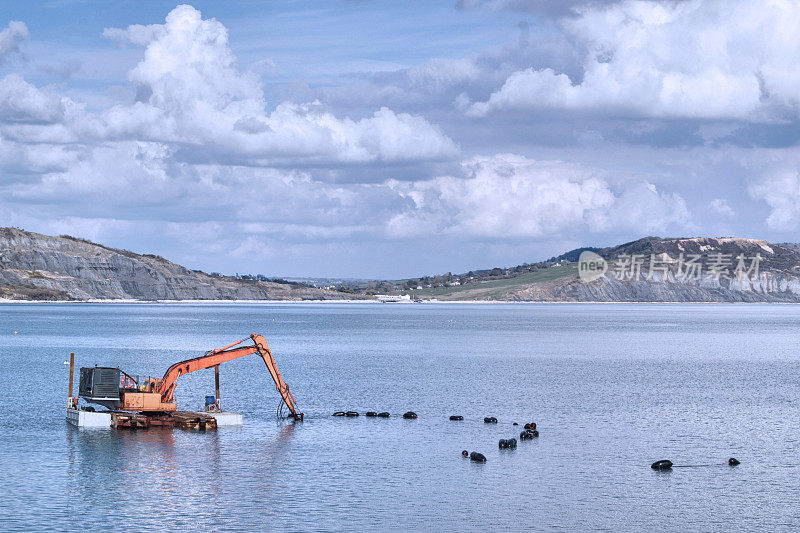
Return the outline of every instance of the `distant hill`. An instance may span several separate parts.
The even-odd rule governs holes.
[[[578,248],[544,262],[503,269],[481,270],[488,275],[476,275],[477,271],[459,275],[431,276],[395,282],[405,287],[421,287],[407,292],[420,299],[465,300],[628,302],[800,302],[800,245],[791,243],[772,244],[762,240],[738,238],[669,238],[647,237],[635,241],[607,248]],[[608,272],[587,284],[579,278],[577,261],[581,253],[589,250],[608,260]],[[651,257],[655,268],[650,276]],[[751,270],[757,254],[757,268]],[[681,264],[683,275],[677,270]],[[737,267],[744,267],[737,275]]]
[[[107,300],[124,299],[147,300],[289,300],[370,299],[376,294],[409,294],[416,300],[582,302],[800,302],[800,245],[791,243],[772,244],[762,240],[737,238],[669,238],[649,237],[607,248],[578,248],[542,262],[525,264],[509,268],[482,269],[459,274],[448,273],[394,281],[321,279],[305,281],[268,280],[262,276],[224,276],[191,270],[158,256],[115,249],[70,236],[51,237],[14,228],[0,228],[0,298],[27,300]],[[586,251],[596,253],[606,260],[608,271],[587,282],[579,278],[579,257]]]
[[[357,298],[361,296],[311,287],[297,283],[266,281],[214,275],[188,269],[156,255],[140,254],[108,247],[70,236],[53,237],[13,228],[0,228],[0,298],[28,300],[134,299],[139,300],[313,300]]]

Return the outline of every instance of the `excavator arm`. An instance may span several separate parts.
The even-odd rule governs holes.
[[[304,413],[298,413],[296,409],[296,402],[288,386],[284,381],[278,369],[270,349],[264,337],[252,333],[251,337],[260,356],[261,356],[271,375],[278,391],[293,417],[302,420]]]
[[[295,399],[279,372],[271,351],[264,337],[253,333],[249,338],[253,341],[253,346],[236,347],[248,339],[243,339],[225,347],[208,352],[201,356],[176,363],[169,367],[161,380],[154,380],[151,392],[160,394],[160,401],[163,406],[173,406],[169,409],[164,408],[158,410],[175,410],[173,397],[178,378],[183,375],[198,370],[211,368],[226,362],[255,353],[258,353],[265,363],[278,391],[289,410],[293,418],[302,420],[303,414],[297,411]]]

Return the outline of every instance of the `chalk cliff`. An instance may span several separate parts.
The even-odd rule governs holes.
[[[68,236],[53,237],[13,228],[0,228],[0,298],[57,300],[118,299],[159,300],[296,300],[353,298],[353,295],[294,284],[267,282],[217,276],[191,270],[155,255],[143,255],[124,250],[115,249]]]

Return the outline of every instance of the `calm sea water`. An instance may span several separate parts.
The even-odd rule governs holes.
[[[365,530],[677,530],[786,529],[800,526],[800,306],[632,305],[381,305],[369,304],[213,305],[105,305],[0,305],[0,451],[0,529],[5,530]],[[77,365],[115,365],[133,374],[160,376],[171,363],[261,332],[269,341],[281,371],[306,415],[304,423],[276,422],[278,396],[261,359],[254,355],[221,366],[223,408],[245,414],[245,426],[203,433],[179,430],[80,430],[64,422],[68,372],[63,363],[74,350]],[[205,394],[213,394],[213,370],[181,377],[176,394],[180,409],[200,409]],[[512,450],[498,450],[497,440],[519,435],[513,422],[537,421],[541,436]],[[336,410],[391,411],[391,419],[331,418]],[[651,462],[664,457],[679,465],[706,465],[660,473],[648,468]],[[485,453],[488,463],[478,465],[460,457],[461,449]],[[732,455],[743,462],[736,468],[721,465]],[[416,410],[419,420],[403,420],[401,413]],[[483,424],[483,416],[497,416],[498,425]],[[464,422],[449,422],[450,414],[463,414]]]

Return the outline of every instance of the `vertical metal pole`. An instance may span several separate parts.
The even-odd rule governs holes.
[[[68,403],[71,407],[71,405],[73,394],[73,386],[74,364],[74,353],[70,353],[69,373],[70,371],[69,380],[69,386]]]
[[[215,391],[216,399],[217,403],[219,403],[220,397],[220,382],[219,365],[217,365],[213,368],[215,368]]]

